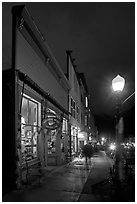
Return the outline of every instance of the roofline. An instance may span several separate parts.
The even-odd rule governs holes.
[[[56,59],[52,53],[44,37],[35,23],[33,18],[30,14],[25,5],[23,5],[13,6],[12,11],[13,15],[18,18],[18,20],[22,17],[25,22],[29,28],[33,33],[38,42],[38,44],[42,52],[43,53],[45,58],[48,59],[52,66],[51,66],[54,70],[55,73],[57,73],[57,75],[64,83],[67,89],[70,90],[70,84],[67,79],[60,66]]]

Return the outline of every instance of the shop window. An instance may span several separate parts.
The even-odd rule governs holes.
[[[76,152],[76,147],[77,143],[76,138],[76,128],[72,126],[71,127],[71,148],[72,154],[73,156]]]
[[[64,142],[65,141],[61,142],[61,151],[64,152]]]
[[[58,129],[50,130],[49,128],[47,132],[48,142],[48,155],[51,155],[56,153],[56,139],[58,131]],[[57,116],[55,111],[49,108],[47,109],[47,113],[51,113]]]
[[[56,140],[57,130],[48,130],[48,153],[49,155],[57,153],[56,152]]]
[[[63,118],[62,131],[62,133],[68,133],[68,123],[67,119]]]
[[[61,142],[61,148],[62,152],[64,152],[65,142],[65,135],[63,135],[68,133],[68,120],[64,118],[63,117],[62,129]]]
[[[21,144],[22,158],[22,162],[25,162],[25,160],[31,160],[37,158],[38,153],[37,150],[38,138],[37,140],[38,134],[38,116],[39,110],[38,112],[39,104],[39,103],[31,98],[24,95],[23,98],[22,103],[21,120]]]

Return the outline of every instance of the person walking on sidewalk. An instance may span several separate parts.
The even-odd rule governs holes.
[[[91,164],[91,156],[92,156],[94,152],[93,148],[91,144],[87,144],[83,146],[82,151],[84,156],[85,156],[86,167],[88,170],[88,159]]]

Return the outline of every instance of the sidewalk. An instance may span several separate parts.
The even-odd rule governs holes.
[[[88,171],[85,167],[85,162],[84,160],[80,162],[82,163],[73,161],[67,164],[60,166],[51,166],[45,167],[44,171],[45,171],[44,175],[41,180],[41,183],[37,182],[35,182],[32,184],[27,186],[20,190],[15,191],[4,196],[3,198],[3,202],[48,202],[74,202],[78,200],[80,194],[89,174],[90,170],[93,167],[91,166],[90,165]]]
[[[132,179],[130,174],[129,177],[130,178],[124,178],[127,179],[118,185],[115,185],[113,181],[110,176],[109,171],[107,171],[106,162],[104,166],[102,166],[97,160],[95,166],[92,170],[89,175],[86,183],[80,196],[78,201],[81,202],[126,202],[134,202],[135,200],[135,184],[134,175],[131,176],[133,176]],[[113,160],[108,157],[105,158],[110,162],[108,163],[114,164],[113,163]],[[123,169],[123,173],[124,171],[126,169]]]
[[[31,174],[30,172],[29,179],[29,183],[25,182],[27,183],[23,183],[20,189],[14,190],[4,195],[4,197],[8,197],[13,196],[11,195],[19,192],[22,192],[26,190],[30,189],[35,186],[42,185],[40,184],[44,182],[43,181],[50,175],[51,176],[54,172],[59,171],[63,168],[69,164],[68,162],[67,164],[65,164],[58,166],[45,166],[42,171],[42,177],[40,179],[36,176],[31,175]]]
[[[105,153],[104,152],[96,154],[92,159],[91,164],[90,161],[86,167],[84,159],[77,161],[73,161],[68,164],[60,166],[55,166],[45,167],[45,174],[42,179],[41,183],[36,183],[30,186],[26,186],[26,188],[22,190],[14,192],[3,197],[3,201],[10,202],[105,202],[129,201],[133,201],[134,197],[134,193],[132,185],[127,186],[121,185],[122,191],[119,187],[119,190],[115,189],[111,182],[105,183],[100,183],[110,176],[109,172],[113,162],[110,158],[106,157]],[[97,182],[101,185],[96,186]]]

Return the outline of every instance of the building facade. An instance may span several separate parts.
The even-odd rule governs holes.
[[[80,86],[81,94],[81,121],[82,127],[79,137],[79,145],[81,149],[82,147],[82,146],[88,143],[89,143],[89,141],[93,128],[91,128],[92,126],[92,121],[91,119],[92,113],[90,109],[90,95],[88,94],[88,90],[85,77],[84,74],[85,73],[77,73]]]
[[[40,164],[41,168],[48,165],[59,165],[66,162],[65,156],[69,150],[69,127],[68,96],[70,88],[68,81],[55,58],[51,52],[44,38],[35,24],[33,19],[26,8],[23,6],[17,6],[12,9],[13,26],[12,31],[12,65],[11,69],[3,71],[3,100],[4,104],[3,109],[4,110],[3,119],[3,191],[9,185],[20,186],[25,177],[27,169]],[[4,115],[8,113],[11,118],[7,119]],[[6,152],[9,151],[10,155]]]
[[[2,114],[3,126],[2,147],[3,192],[9,191],[21,186],[24,181],[28,180],[28,174],[29,170],[38,167],[42,169],[46,166],[51,165],[60,165],[69,161],[78,154],[83,145],[87,144],[93,130],[92,115],[89,106],[90,99],[84,74],[76,71],[74,63],[70,51],[67,51],[67,78],[64,74],[47,44],[45,39],[36,25],[33,19],[25,6],[15,6],[12,10],[12,66],[8,68],[3,67],[3,88],[2,92],[3,102],[3,116]]]
[[[74,61],[72,57],[72,51],[66,50],[67,56],[67,77],[69,81],[71,88],[69,94],[69,112],[71,113],[69,123],[70,121],[70,147],[71,157],[76,156],[79,152],[83,145],[87,144],[89,140],[89,136],[91,133],[91,114],[89,106],[89,96],[87,88],[86,79],[85,81],[84,73],[78,73],[75,68]]]

